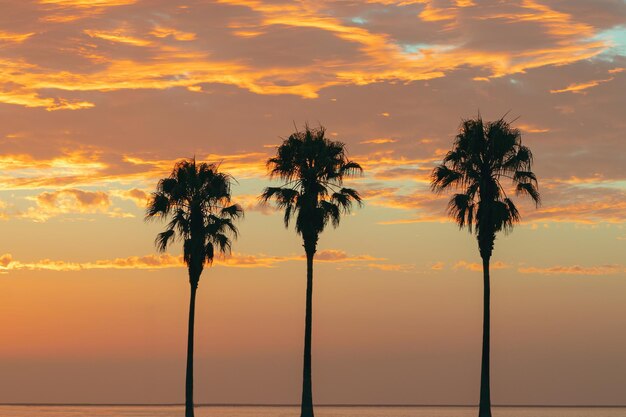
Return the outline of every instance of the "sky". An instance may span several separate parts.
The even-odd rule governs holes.
[[[505,117],[521,130],[523,143],[532,149],[543,203],[538,209],[517,198],[523,219],[510,235],[498,235],[492,260],[492,397],[494,404],[626,404],[626,139],[626,2],[622,0],[365,0],[215,0],[0,0],[0,403],[182,403],[189,285],[178,247],[159,255],[152,242],[164,224],[143,222],[146,198],[179,158],[191,157],[217,163],[236,178],[232,199],[247,210],[231,254],[204,271],[199,286],[196,317],[196,402],[201,403],[298,403],[300,397],[305,293],[305,266],[301,241],[271,206],[258,206],[258,195],[270,182],[264,165],[282,139],[305,124],[326,126],[328,137],[345,143],[351,158],[364,166],[364,175],[348,183],[363,194],[366,204],[320,237],[315,267],[313,335],[313,396],[318,404],[476,404],[479,391],[482,308],[482,279],[476,239],[446,218],[447,197],[429,191],[429,174],[450,147],[462,120],[481,114],[486,121]]]

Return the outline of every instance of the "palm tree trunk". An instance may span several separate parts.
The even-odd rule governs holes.
[[[191,283],[191,290],[189,311],[188,328],[187,364],[186,369],[185,405],[185,417],[194,417],[193,392],[193,363],[194,341],[194,330],[195,308],[195,304],[197,284]]]
[[[307,264],[307,278],[306,301],[305,330],[304,355],[303,378],[301,409],[301,417],[314,417],[312,395],[311,355],[312,312],[313,266],[313,260],[315,251],[306,250]]]
[[[481,376],[480,398],[479,409],[479,417],[491,417],[490,382],[490,282],[489,267],[490,257],[483,257],[484,294],[483,305],[483,338],[482,353]]]

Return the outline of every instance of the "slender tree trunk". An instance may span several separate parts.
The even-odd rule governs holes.
[[[483,307],[483,338],[482,353],[481,376],[480,398],[479,409],[479,417],[491,417],[490,381],[490,280],[489,269],[490,257],[483,257],[484,292]]]
[[[195,308],[195,303],[197,287],[197,283],[191,283],[191,288],[189,312],[188,329],[187,363],[186,368],[185,406],[185,417],[194,417],[193,392],[193,363],[194,341],[194,330]]]
[[[314,417],[312,395],[311,355],[312,317],[312,301],[313,279],[313,260],[315,251],[306,250],[307,264],[307,278],[306,301],[305,330],[304,353],[303,380],[301,407],[301,417]]]

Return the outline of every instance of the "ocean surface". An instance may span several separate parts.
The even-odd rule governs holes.
[[[180,406],[53,406],[27,405],[7,406],[0,405],[0,417],[180,417],[184,416],[184,408]],[[316,406],[315,411],[316,417],[477,417],[477,407],[429,407],[379,406]],[[626,408],[546,407],[492,407],[493,417],[626,417]],[[195,412],[195,417],[299,417],[299,408],[291,406],[198,406]]]

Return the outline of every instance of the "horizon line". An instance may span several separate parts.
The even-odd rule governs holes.
[[[171,407],[184,406],[186,403],[0,403],[0,406],[17,406],[34,407],[38,406],[55,407],[163,407]],[[412,407],[416,408],[437,407],[453,407],[457,408],[466,407],[478,407],[478,404],[341,404],[343,403],[329,404],[314,404],[315,407],[396,407]],[[616,405],[569,405],[563,404],[555,405],[501,404],[492,404],[492,407],[507,408],[626,408],[626,404]],[[203,403],[193,405],[196,407],[300,407],[299,403],[290,404],[284,403],[269,404],[263,403]]]

